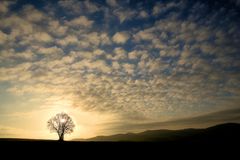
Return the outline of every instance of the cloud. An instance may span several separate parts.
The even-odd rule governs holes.
[[[157,2],[154,6],[152,10],[152,14],[156,16],[157,15],[165,12],[174,7],[178,7],[180,3],[181,5],[181,2],[179,2],[179,4],[174,2],[167,3]]]
[[[77,27],[82,27],[80,26],[87,27],[91,27],[94,21],[90,20],[85,16],[80,16],[80,17],[72,19],[72,20],[66,23],[70,26]]]
[[[62,26],[58,20],[53,20],[48,22],[49,26],[48,27],[48,31],[56,36],[64,36],[68,29],[68,26],[63,25]]]
[[[78,43],[78,38],[76,36],[72,35],[70,35],[66,36],[64,39],[60,39],[56,42],[59,44],[63,46],[66,46],[70,44],[74,44]]]
[[[5,3],[1,3],[0,8],[0,13],[4,13],[8,12],[8,6],[6,2]]]
[[[116,0],[106,0],[106,2],[109,6],[114,7],[118,6],[118,4]]]
[[[126,63],[128,64],[123,64],[123,69],[124,67],[125,72],[131,75],[134,73],[134,65],[132,64],[130,64]]]
[[[1,31],[0,32],[0,44],[2,44],[6,43],[6,42],[8,39],[8,35],[4,33]]]
[[[101,33],[100,37],[101,41],[101,42],[103,45],[107,44],[111,44],[111,41],[107,33]]]
[[[58,2],[58,5],[64,9],[65,10],[66,10],[68,14],[73,14],[71,15],[77,14],[90,13],[94,13],[100,10],[100,7],[91,1],[84,1],[72,0],[64,1],[66,0],[62,0]]]
[[[26,19],[27,20],[31,22],[38,22],[42,21],[45,17],[45,15],[43,13],[36,9],[31,5],[25,5],[23,9],[22,15],[23,13],[23,15]],[[29,14],[30,13],[32,14]]]
[[[15,52],[15,50],[13,49],[8,49],[10,50],[5,50],[0,52],[1,55],[0,60],[1,62],[8,61],[6,62],[11,62],[13,63],[20,60],[25,61],[31,61],[35,59],[36,57],[36,55],[30,50],[26,50],[22,52]]]
[[[126,32],[116,32],[112,38],[113,41],[118,44],[123,44],[127,42],[127,41],[130,37],[130,35]]]
[[[240,1],[238,0],[230,0],[238,6],[240,6]]]
[[[142,18],[148,18],[149,16],[149,15],[146,11],[142,10],[141,12],[140,10],[139,17]]]
[[[180,54],[179,50],[175,49],[164,49],[166,50],[161,50],[160,52],[160,56],[164,56],[162,57],[166,56],[175,57],[179,55]],[[164,44],[162,47],[162,45],[158,48],[164,48]]]
[[[15,30],[15,34],[17,32],[19,34],[25,34],[27,35],[32,33],[33,31],[33,24],[32,24],[24,19],[16,15],[11,15],[10,17],[2,19],[3,24],[2,22],[0,25],[1,27],[6,28],[11,28]]]
[[[124,8],[117,8],[119,9],[115,9],[113,12],[114,15],[117,16],[121,24],[122,23],[125,21],[130,20],[136,16],[137,12],[130,9]]]
[[[30,78],[30,77],[29,73],[25,72],[26,71],[31,67],[31,63],[27,62],[25,63],[19,64],[13,67],[8,67],[10,68],[5,67],[1,67],[0,70],[0,75],[4,75],[6,76],[1,76],[0,81],[23,81],[29,78]],[[25,75],[27,76],[24,76]]]
[[[57,44],[63,46],[61,47],[65,47],[69,45],[74,45],[79,47],[80,48],[89,48],[96,49],[96,47],[107,45],[110,45],[112,42],[109,36],[106,32],[97,32],[83,31],[78,33],[74,33],[76,32],[74,29],[74,32],[65,36],[66,37],[59,37],[56,41]]]
[[[138,32],[133,36],[136,41],[147,40],[152,40],[154,37],[154,35],[150,29],[148,30],[140,31]]]
[[[124,59],[128,56],[126,56],[126,52],[123,48],[119,47],[118,47],[114,49],[115,56],[112,58],[116,60],[122,59]]]
[[[152,13],[154,15],[158,15],[156,14],[160,13],[160,11],[164,8],[163,4],[159,3],[157,3],[154,7]]]
[[[90,12],[90,13],[94,13],[100,10],[100,8],[95,4],[88,0],[83,2],[85,3],[84,4],[86,8],[86,10]]]
[[[88,42],[93,45],[96,46],[98,46],[100,44],[101,40],[101,39],[100,35],[96,32],[93,32],[86,35],[86,37],[87,42]],[[107,43],[105,42],[103,41],[103,43]]]
[[[119,65],[118,61],[113,61],[112,64],[113,69],[118,70],[120,69],[120,65]]]
[[[14,4],[16,2],[14,1],[2,1],[0,4],[0,13],[5,14],[9,11],[9,6]]]
[[[41,42],[48,43],[52,41],[53,41],[53,39],[48,33],[44,32],[38,32],[33,35],[34,40]]]
[[[63,53],[62,49],[59,48],[55,46],[54,47],[44,48],[38,48],[37,52],[41,54],[59,54]]]
[[[93,53],[95,56],[99,56],[104,55],[105,51],[100,49],[97,49],[93,51]]]
[[[138,52],[135,50],[128,53],[129,60],[130,59],[137,59],[138,57]]]

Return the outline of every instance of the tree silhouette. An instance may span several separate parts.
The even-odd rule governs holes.
[[[48,120],[47,125],[47,126],[50,130],[50,132],[55,132],[57,133],[59,137],[59,141],[63,141],[64,140],[64,136],[65,134],[69,134],[72,133],[75,126],[71,118],[68,114],[61,112],[63,113],[59,113],[55,115],[55,116]]]

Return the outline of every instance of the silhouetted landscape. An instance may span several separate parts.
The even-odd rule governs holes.
[[[155,158],[156,156],[167,157],[173,157],[197,155],[203,158],[207,155],[211,155],[219,157],[223,155],[229,157],[227,158],[236,156],[238,152],[238,146],[240,143],[240,124],[234,123],[226,123],[203,129],[194,129],[172,130],[151,130],[139,133],[120,134],[109,136],[99,136],[88,139],[77,139],[70,141],[47,140],[23,139],[0,139],[0,145],[2,153],[7,154],[9,158],[16,155],[26,157],[30,152],[30,155],[36,155],[44,157],[46,155],[56,157],[61,157],[78,156],[78,154],[90,158],[94,158],[97,156],[112,158],[112,155],[116,155],[120,158],[126,158],[126,156],[140,157],[145,156],[149,158]]]
[[[93,138],[87,139],[86,138],[85,141],[101,141],[122,142],[178,142],[186,144],[189,143],[213,143],[230,142],[234,141],[239,140],[240,130],[240,124],[234,123],[225,123],[227,124],[222,124],[211,127],[204,129],[193,129],[171,130],[149,130],[144,132],[138,133],[134,133],[120,134],[109,136],[98,136]],[[84,139],[78,139],[80,140],[84,140]]]
[[[65,144],[79,144],[84,143],[82,144],[93,143],[107,143],[114,142],[112,143],[139,142],[144,142],[164,144],[170,143],[169,144],[175,143],[178,144],[188,144],[192,145],[203,144],[210,144],[233,143],[240,143],[240,124],[236,123],[226,123],[222,124],[203,129],[193,129],[171,130],[150,130],[139,133],[133,133],[119,134],[108,136],[99,136],[87,139],[74,139],[71,141],[66,141],[61,143]],[[58,140],[51,140],[23,139],[5,138],[1,138],[0,141],[1,144],[5,144],[9,143],[13,144],[28,143],[58,143]]]

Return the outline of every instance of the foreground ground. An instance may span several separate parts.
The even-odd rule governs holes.
[[[168,134],[167,138],[162,138],[162,132],[158,131],[144,132],[134,136],[139,136],[141,141],[102,141],[103,137],[100,137],[101,141],[68,141],[60,142],[52,140],[42,140],[20,139],[0,139],[0,145],[1,153],[11,153],[7,156],[15,156],[15,154],[25,156],[28,154],[32,154],[40,156],[42,155],[49,154],[56,156],[68,156],[75,155],[80,156],[87,155],[88,157],[101,156],[109,156],[114,155],[118,157],[129,155],[139,156],[143,155],[152,156],[159,156],[166,155],[171,156],[183,154],[184,155],[194,154],[200,156],[204,153],[210,153],[216,155],[220,155],[226,152],[228,157],[238,153],[240,141],[240,124],[224,124],[201,130],[187,130],[179,131]],[[143,141],[143,137],[151,138],[151,141]],[[121,137],[126,138],[126,135],[121,135]],[[117,137],[115,136],[111,137],[110,138]],[[153,136],[155,140],[153,141]]]

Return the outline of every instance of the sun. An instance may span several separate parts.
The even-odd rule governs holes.
[[[67,120],[65,119],[61,119],[60,122],[63,123]]]

